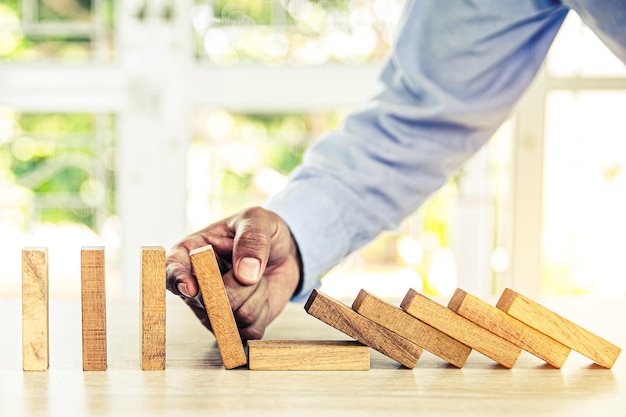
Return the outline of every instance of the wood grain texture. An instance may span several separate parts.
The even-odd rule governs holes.
[[[141,308],[141,370],[164,370],[166,361],[166,302],[165,298],[166,292],[166,257],[164,247],[141,247],[141,284],[140,288]]]
[[[447,306],[460,315],[536,356],[557,368],[562,367],[571,351],[568,347],[518,320],[493,306],[461,289],[457,289]]]
[[[408,313],[445,333],[497,362],[507,368],[512,368],[521,353],[521,348],[516,346],[445,307],[419,293],[411,288],[401,303],[401,308]]]
[[[298,340],[249,340],[248,345],[249,370],[290,370],[337,371],[370,370],[370,348],[356,341]]]
[[[232,369],[247,364],[247,360],[241,339],[227,295],[214,251],[211,244],[191,251],[190,256],[208,316],[222,359],[225,369]]]
[[[106,370],[107,366],[106,298],[105,277],[105,252],[103,247],[82,247],[81,252],[81,295],[82,317],[82,343],[83,371],[97,371]]]
[[[385,328],[360,315],[344,304],[314,289],[305,305],[305,310],[311,315],[349,336],[395,360],[410,369],[414,368],[423,351],[420,347]]]
[[[410,315],[401,309],[378,298],[362,289],[353,303],[351,308],[364,317],[388,329],[459,368],[464,365],[471,352],[471,348],[442,332]]]
[[[49,365],[49,287],[48,266],[48,248],[24,248],[22,252],[22,363],[24,371],[43,371],[48,369]]]
[[[507,288],[503,293],[497,303],[497,308],[556,340],[589,358],[599,365],[608,368],[612,368],[622,349],[543,306],[512,290]]]

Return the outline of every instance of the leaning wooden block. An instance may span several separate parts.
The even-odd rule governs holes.
[[[166,285],[166,262],[165,249],[161,247],[141,247],[141,285],[140,289],[141,305],[141,370],[165,370],[166,346],[166,303],[165,299]]]
[[[358,313],[368,319],[388,329],[436,355],[457,367],[462,368],[471,352],[471,348],[429,325],[408,314],[401,309],[370,294],[362,289],[353,303],[352,308]]]
[[[507,368],[512,368],[521,353],[520,348],[461,316],[453,311],[418,293],[411,288],[401,303],[401,308],[408,313],[422,321],[432,326],[492,359]]]
[[[387,329],[363,317],[345,305],[314,289],[305,305],[305,310],[311,315],[349,336],[395,360],[410,369],[414,368],[423,351],[419,346],[407,340]]]
[[[614,364],[621,351],[619,347],[594,334],[543,306],[512,290],[507,288],[501,296],[497,304],[498,308],[519,320],[556,340],[589,358],[598,364],[606,368],[611,368]]]
[[[105,370],[107,366],[106,312],[105,269],[104,247],[83,247],[81,251],[81,295],[82,317],[82,340],[83,370],[87,371],[96,370]]]
[[[252,340],[248,342],[249,358],[249,370],[304,370],[327,371],[370,370],[370,348],[356,341],[326,341],[304,340]]]
[[[43,371],[49,368],[49,309],[48,248],[24,248],[22,252],[22,353],[23,371]]]
[[[214,251],[210,244],[190,251],[190,256],[208,316],[222,359],[225,369],[232,369],[246,364],[247,360],[241,339],[227,295]]]
[[[529,352],[557,368],[561,368],[572,349],[518,320],[461,289],[457,289],[450,301],[448,307],[462,316]]]

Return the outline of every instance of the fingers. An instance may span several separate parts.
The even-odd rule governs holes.
[[[192,273],[192,267],[188,252],[184,247],[176,247],[167,258],[166,277],[166,285],[168,290],[177,295],[187,297],[195,297],[198,293],[198,285],[196,280]]]
[[[229,224],[232,229],[235,233],[233,246],[232,261],[236,278],[242,285],[252,285],[258,282],[262,277],[266,267],[270,253],[271,241],[277,226],[275,219],[270,213],[260,207],[256,207],[244,211],[238,215],[230,219]]]
[[[233,272],[229,271],[223,278],[231,307],[241,335],[244,340],[261,338],[268,323],[269,312],[268,291],[268,283],[267,279],[262,279],[255,285],[242,285],[234,276]]]

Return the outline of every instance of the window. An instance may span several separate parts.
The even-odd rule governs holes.
[[[169,247],[184,235],[247,206],[260,203],[284,184],[286,173],[298,163],[305,147],[377,92],[376,78],[390,46],[403,2],[375,0],[220,0],[188,2],[114,2],[107,0],[28,0],[0,2],[0,228],[3,236],[11,236],[19,246],[2,237],[12,268],[1,276],[0,294],[19,294],[19,250],[23,244],[46,245],[49,240],[74,245],[106,244],[108,290],[113,294],[138,296],[139,247],[146,244]],[[625,104],[626,70],[572,14],[549,55],[546,70],[515,117],[447,185],[395,231],[387,233],[353,255],[324,278],[323,287],[334,296],[352,296],[363,286],[382,296],[401,296],[409,285],[432,295],[448,295],[457,285],[479,296],[490,295],[509,285],[525,293],[624,293],[624,278],[614,274],[624,201],[624,130],[617,122]],[[50,250],[51,293],[78,296],[78,253],[68,249]],[[576,203],[577,192],[588,196],[584,204]]]

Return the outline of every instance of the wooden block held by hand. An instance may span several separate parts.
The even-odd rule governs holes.
[[[457,289],[450,301],[448,307],[462,316],[529,352],[557,368],[561,368],[571,351],[568,347],[516,319],[495,307],[460,289]]]
[[[445,333],[497,362],[507,368],[512,368],[521,353],[521,349],[518,347],[463,317],[448,308],[437,303],[412,289],[410,289],[401,304],[401,308],[408,313]]]
[[[347,306],[314,289],[305,305],[305,310],[311,315],[349,336],[395,360],[410,369],[414,368],[423,351],[420,347],[385,328],[360,315]]]
[[[140,288],[141,306],[141,370],[164,370],[166,354],[166,303],[165,299],[166,293],[166,262],[165,249],[161,247],[153,247],[141,247],[141,284]]]
[[[307,340],[249,340],[248,344],[249,354],[249,370],[297,370],[333,371],[370,370],[370,348],[356,341],[329,341]]]
[[[512,290],[507,288],[503,293],[497,303],[498,308],[519,320],[556,340],[589,358],[599,365],[610,369],[614,364],[621,351],[619,347],[598,336],[543,306]]]
[[[30,247],[23,249],[22,254],[22,362],[24,371],[46,371],[49,366],[49,283],[48,274],[48,248],[36,248]]]
[[[106,311],[105,266],[104,247],[82,247],[81,252],[81,295],[82,317],[82,342],[83,370],[90,371],[106,370],[107,364]]]
[[[241,339],[227,295],[214,251],[210,244],[190,251],[190,256],[211,326],[216,339],[225,369],[232,369],[247,364],[247,360]]]
[[[436,355],[459,368],[463,366],[471,352],[471,348],[429,325],[408,314],[401,309],[370,294],[362,289],[353,303],[352,308],[359,314],[388,329]]]

